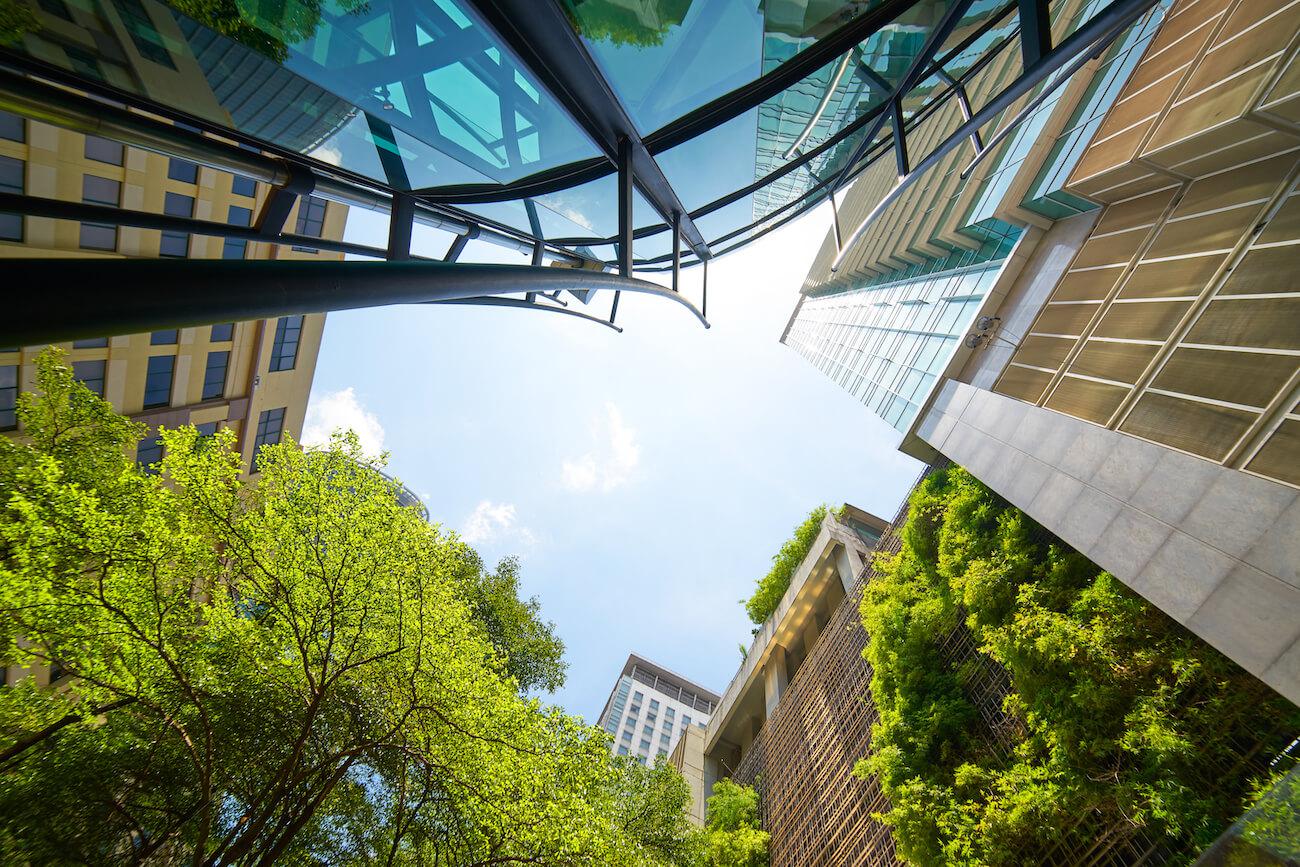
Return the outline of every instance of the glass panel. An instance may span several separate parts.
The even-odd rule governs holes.
[[[156,98],[177,94],[172,60],[202,74],[186,78],[183,109],[200,118],[399,187],[512,181],[547,168],[599,155],[591,141],[476,18],[464,0],[332,0],[328,3],[306,2],[213,4],[177,3],[173,9],[155,0],[112,0],[119,19],[82,16],[61,28],[81,30],[76,45],[97,46],[97,52],[78,47],[62,32],[53,41],[35,38],[16,41],[14,50],[40,51],[40,60],[139,95]],[[379,156],[399,156],[385,167]]]
[[[792,0],[776,3],[758,3],[753,0],[647,0],[633,4],[619,0],[563,0],[572,22],[643,133],[650,133],[686,113],[752,81],[775,68],[862,13],[872,10],[879,2],[847,2],[843,0]]]

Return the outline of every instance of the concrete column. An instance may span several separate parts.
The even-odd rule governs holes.
[[[764,692],[766,713],[770,717],[779,703],[786,689],[788,682],[785,649],[780,645],[774,643],[768,660],[764,666],[763,675]]]
[[[846,545],[840,544],[836,548],[835,561],[838,574],[845,593],[848,594],[852,589],[863,566],[862,560],[856,551]]]
[[[819,611],[814,611],[813,614],[803,632],[802,637],[805,658],[810,654],[820,634],[821,630]]]

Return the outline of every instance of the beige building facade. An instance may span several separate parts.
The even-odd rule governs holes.
[[[156,428],[193,424],[208,432],[224,427],[235,431],[245,472],[252,472],[255,449],[263,442],[276,442],[284,432],[301,433],[325,321],[322,313],[77,341],[63,346],[76,374],[122,413]],[[46,198],[114,204],[124,208],[252,226],[270,191],[267,184],[4,112],[0,116],[0,169],[6,190]],[[0,224],[0,257],[142,257],[342,259],[339,253],[295,249],[273,244],[128,227],[101,226],[32,216],[3,215]],[[0,347],[0,429],[14,429],[12,409],[17,392],[34,387],[34,359],[43,347]],[[301,233],[335,240],[343,238],[347,206],[306,196],[298,201],[288,219]],[[153,438],[142,441],[141,461],[158,458]]]

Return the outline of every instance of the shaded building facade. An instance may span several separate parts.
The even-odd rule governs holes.
[[[972,150],[952,151],[901,196],[889,197],[894,165],[863,174],[839,210],[846,228],[871,215],[844,250],[827,236],[783,339],[903,433],[901,449],[925,461],[949,458],[1290,700],[1300,702],[1300,474],[1300,301],[1293,264],[1300,239],[1296,179],[1300,164],[1300,80],[1294,60],[1300,10],[1295,4],[1181,0],[1152,10],[1084,74],[1013,107],[982,131],[988,142],[1007,124],[997,151],[972,165]],[[981,225],[1002,233],[994,251],[972,236]]]
[[[627,756],[648,765],[672,752],[684,732],[706,726],[719,701],[716,694],[683,677],[636,654],[630,654],[596,723],[614,738],[610,748],[615,755]]]

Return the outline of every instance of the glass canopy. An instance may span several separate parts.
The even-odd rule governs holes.
[[[870,162],[890,154],[892,99],[905,123],[953,95],[965,75],[978,73],[981,57],[1019,45],[1015,0],[443,0],[9,0],[26,5],[0,58],[8,69],[194,126],[330,177],[382,192],[411,192],[422,204],[459,220],[518,238],[593,252],[616,251],[620,226],[615,132],[645,149],[631,211],[637,234],[632,250],[640,267],[667,267],[672,255],[671,213],[681,207],[684,238],[694,231],[704,240],[683,245],[683,265],[729,249],[820,203]],[[595,85],[538,65],[528,46],[499,22],[512,14],[558,18],[574,44],[552,49],[555,58],[586,54]],[[633,128],[608,132],[621,112]],[[1095,4],[1098,15],[1126,0]]]

